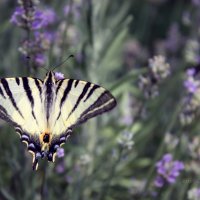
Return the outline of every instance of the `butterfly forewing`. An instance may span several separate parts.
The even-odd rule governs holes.
[[[64,79],[66,80],[61,80],[57,82],[55,109],[54,120],[54,127],[53,132],[56,134],[64,133],[67,129],[72,128],[79,124],[84,122],[90,118],[94,117],[113,108],[116,104],[114,97],[104,88],[89,82],[71,79]]]
[[[41,97],[41,93],[40,89],[42,88],[42,80],[31,78],[23,77],[21,78],[10,78],[0,79],[0,117],[13,124],[14,125],[21,126],[22,128],[30,133],[34,133],[43,127],[40,126],[44,126],[44,118],[41,113],[42,106]]]

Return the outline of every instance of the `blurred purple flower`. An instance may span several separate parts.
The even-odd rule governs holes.
[[[59,174],[64,172],[65,170],[65,168],[64,163],[61,163],[57,164],[56,168],[56,172],[59,173]]]
[[[173,23],[170,27],[168,32],[168,36],[165,42],[165,45],[167,49],[173,53],[177,52],[181,45],[182,41],[182,35],[180,34],[179,27],[177,23]]]
[[[155,186],[161,188],[164,184],[164,180],[161,176],[157,176],[154,182]]]
[[[50,25],[56,22],[56,14],[54,10],[49,8],[49,9],[44,10],[43,12],[44,24],[45,26]]]
[[[184,81],[184,87],[186,88],[189,93],[195,93],[197,89],[199,84],[197,83],[199,82],[195,81],[192,77],[190,78],[188,78],[188,79]]]
[[[178,161],[173,161],[173,158],[171,154],[165,154],[161,160],[156,163],[157,173],[157,175],[155,179],[154,183],[156,187],[163,187],[166,183],[170,184],[175,183],[176,179],[180,174],[180,171],[184,169],[184,165],[182,162]]]
[[[54,33],[49,31],[47,32],[48,31],[44,32],[43,33],[43,38],[48,41],[51,42],[53,41],[54,37]]]
[[[58,80],[64,79],[64,74],[60,72],[55,72],[55,78]]]
[[[194,68],[190,68],[189,70],[188,68],[186,72],[188,76],[193,76],[195,73],[195,69]]]
[[[25,13],[25,11],[23,7],[16,7],[15,11],[14,12],[11,17],[10,22],[18,26],[24,25],[23,24],[23,17],[22,17]]]
[[[78,63],[82,63],[84,59],[84,57],[83,53],[79,52],[75,55],[75,57]]]
[[[57,157],[60,158],[64,157],[64,149],[62,148],[58,148],[57,151]]]
[[[34,19],[32,23],[32,29],[35,30],[41,29],[43,26],[43,15],[42,11],[38,10],[36,10],[34,14]]]
[[[70,12],[71,6],[70,5],[66,5],[63,10],[65,16],[68,16]]]
[[[34,59],[35,63],[39,66],[43,66],[45,64],[46,58],[44,54],[39,53],[35,55]]]
[[[72,183],[73,181],[73,177],[68,175],[67,174],[65,178],[67,183]]]
[[[196,6],[200,6],[200,0],[192,0],[193,5]]]
[[[44,10],[36,10],[34,15],[34,19],[32,23],[32,28],[33,30],[37,30],[45,27],[52,24],[56,21],[56,16],[55,12],[51,9],[48,9]]]
[[[129,114],[125,115],[120,119],[120,121],[121,123],[125,125],[130,126],[133,122],[133,117]]]
[[[76,3],[72,5],[67,4],[64,8],[63,11],[65,16],[67,16],[71,13],[73,13],[73,14],[77,20],[78,19],[81,17],[81,5],[82,7],[81,3]]]
[[[50,32],[49,26],[56,22],[56,14],[53,9],[50,8],[43,10],[36,9],[36,3],[32,0],[24,0],[18,2],[19,5],[15,10],[12,16],[11,17],[10,22],[20,27],[24,28],[27,32],[27,37],[19,48],[19,50],[24,56],[32,58],[33,62],[31,67],[35,67],[39,66],[44,65],[44,64],[46,60],[45,51],[49,49],[51,45],[54,38],[54,34],[51,30]],[[32,33],[30,38],[29,36],[32,31]]]

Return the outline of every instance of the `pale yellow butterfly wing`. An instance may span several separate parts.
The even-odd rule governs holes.
[[[53,124],[52,129],[54,134],[57,135],[62,134],[80,124],[91,118],[110,110],[115,107],[116,101],[109,91],[98,85],[88,82],[78,80],[70,79],[65,79],[57,82],[55,106],[54,114],[51,119]]]
[[[24,131],[28,131],[29,135],[30,134],[36,133],[44,127],[44,116],[41,110],[43,109],[41,96],[42,88],[42,80],[31,78],[23,77],[21,78],[8,78],[0,79],[0,117],[14,125],[16,127],[21,127]]]

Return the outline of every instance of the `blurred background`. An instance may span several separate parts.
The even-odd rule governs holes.
[[[42,66],[51,69],[71,54],[76,57],[69,60],[56,70],[61,77],[85,80],[101,85],[109,90],[116,97],[118,104],[114,110],[90,120],[74,130],[72,135],[67,142],[59,152],[55,163],[49,163],[45,160],[41,160],[38,171],[32,171],[32,157],[11,126],[0,120],[0,200],[35,200],[44,199],[51,200],[55,199],[68,200],[112,200],[189,199],[195,200],[200,199],[200,143],[199,128],[200,100],[200,0],[145,0],[141,1],[131,0],[118,1],[104,0],[64,0],[56,1],[22,0],[16,1],[0,0],[0,77],[30,76],[43,79],[46,73]]]

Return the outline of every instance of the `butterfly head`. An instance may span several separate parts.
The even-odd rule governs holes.
[[[44,80],[45,85],[50,85],[55,84],[56,80],[55,77],[55,73],[52,71],[50,71],[46,73],[46,76]]]

